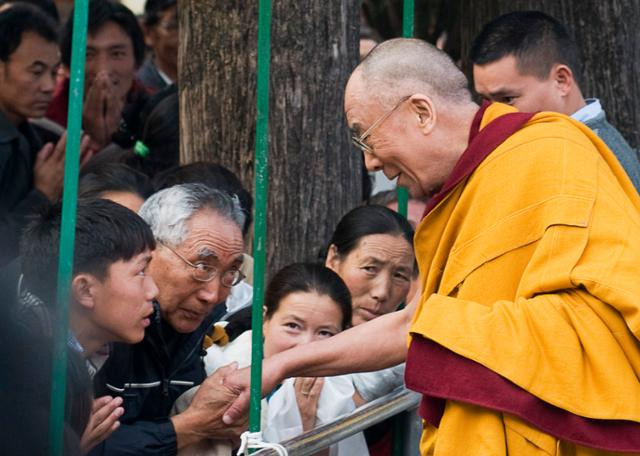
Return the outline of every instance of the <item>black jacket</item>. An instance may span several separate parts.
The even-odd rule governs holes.
[[[22,229],[27,222],[29,214],[47,206],[49,202],[45,196],[33,187],[33,168],[37,154],[42,146],[40,139],[28,122],[23,122],[17,129],[0,111],[0,267],[6,264],[18,256],[18,240]]]
[[[94,379],[96,397],[107,395],[123,397],[124,415],[120,418],[121,425],[107,440],[92,451],[90,455],[174,455],[177,451],[176,435],[172,424],[168,417],[174,401],[185,391],[195,385],[202,383],[206,376],[202,359],[205,353],[202,347],[203,338],[212,321],[211,315],[193,333],[181,334],[177,332],[160,317],[159,305],[156,301],[151,325],[147,329],[143,341],[135,345],[115,344],[107,361]]]

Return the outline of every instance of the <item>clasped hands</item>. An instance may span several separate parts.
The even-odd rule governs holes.
[[[202,383],[193,397],[190,404],[185,410],[171,418],[177,437],[178,449],[205,439],[230,441],[237,445],[239,435],[248,428],[248,406],[249,384],[250,379],[249,368],[237,369],[237,363],[233,363],[217,370]],[[230,419],[226,417],[229,407],[233,407]]]
[[[107,71],[98,72],[88,87],[83,106],[83,127],[92,140],[91,147],[97,151],[109,144],[113,135],[117,130],[119,126],[125,102],[124,96],[120,92],[122,91],[110,79]]]

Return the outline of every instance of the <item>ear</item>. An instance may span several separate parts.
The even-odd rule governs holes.
[[[326,259],[325,260],[325,266],[330,269],[336,272],[339,262],[339,255],[337,247],[333,244],[331,244],[328,250]]]
[[[422,133],[426,135],[430,134],[436,126],[437,118],[435,106],[432,98],[423,94],[418,93],[411,96],[409,100],[409,104],[413,114],[415,116],[417,124]]]
[[[71,291],[74,302],[87,309],[93,309],[95,306],[95,297],[96,290],[95,285],[97,280],[93,275],[87,274],[78,274],[73,279],[71,285]]]
[[[551,76],[555,82],[556,85],[562,96],[567,96],[573,88],[575,84],[575,81],[571,69],[567,65],[561,64],[557,64],[552,67],[551,72]]]

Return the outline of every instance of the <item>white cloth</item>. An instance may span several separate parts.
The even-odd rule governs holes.
[[[368,402],[383,396],[389,393],[398,387],[404,385],[404,378],[405,364],[404,363],[385,369],[377,371],[348,374],[356,390],[363,399]]]
[[[296,379],[290,378],[285,380],[281,386],[267,401],[263,400],[263,408],[266,401],[266,411],[263,415],[263,438],[269,442],[281,442],[297,436],[303,433],[302,420],[296,400],[294,385]],[[355,405],[352,398],[355,391],[349,376],[325,377],[323,387],[318,402],[318,407],[316,413],[316,427],[334,420],[355,410]],[[330,456],[336,456],[369,455],[363,433],[358,433],[330,446]]]
[[[226,306],[226,314],[221,318],[224,320],[230,315],[235,313],[240,310],[251,305],[253,294],[253,287],[244,281],[242,281],[231,288],[230,293],[225,302]]]
[[[585,100],[586,105],[577,111],[572,114],[571,117],[583,123],[585,123],[594,118],[598,116],[603,110],[599,99],[595,98],[590,98]]]
[[[211,375],[219,368],[237,361],[239,369],[251,365],[251,342],[252,333],[250,330],[242,333],[238,337],[228,344],[222,347],[216,344],[214,344],[207,349],[207,353],[203,360],[205,365],[205,369],[207,375]]]

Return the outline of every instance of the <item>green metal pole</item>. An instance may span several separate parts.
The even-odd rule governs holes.
[[[406,38],[411,38],[414,33],[414,0],[404,0],[403,5],[403,31],[402,36]],[[408,211],[408,201],[409,197],[407,189],[402,187],[398,187],[397,194],[398,204],[397,211],[406,218]]]
[[[257,100],[256,133],[255,182],[255,215],[253,251],[254,255],[254,272],[252,314],[252,351],[249,428],[251,432],[260,432],[263,345],[262,324],[264,286],[265,274],[265,254],[268,180],[268,133],[270,40],[271,16],[271,0],[260,0],[259,5],[258,29],[257,70]]]
[[[85,57],[88,11],[88,0],[77,0],[74,6],[71,65],[70,74],[70,88],[64,180],[57,289],[57,316],[53,354],[51,397],[51,406],[49,424],[50,454],[54,456],[61,456],[63,452],[63,434],[64,430],[68,326],[70,287],[73,270],[77,194],[79,165],[79,153],[81,138],[82,105],[83,99]]]
[[[393,456],[402,456],[404,453],[404,429],[405,421],[402,413],[394,417],[393,436]],[[403,37],[408,38],[413,37],[414,31],[414,0],[404,0],[403,5]],[[407,217],[408,211],[408,204],[409,196],[406,188],[398,187],[397,193],[398,203],[398,211],[402,216]]]

